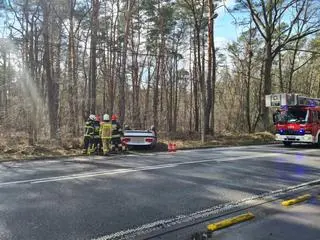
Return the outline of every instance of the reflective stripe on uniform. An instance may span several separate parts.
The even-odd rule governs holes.
[[[106,139],[111,138],[112,134],[112,125],[109,123],[102,123],[100,127],[100,132],[101,138]]]
[[[88,125],[86,125],[85,128],[85,132],[84,136],[91,137],[92,133],[93,135],[94,129],[92,126]]]

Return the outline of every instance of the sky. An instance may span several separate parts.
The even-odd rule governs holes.
[[[224,7],[221,7],[217,10],[218,16],[215,20],[215,41],[216,45],[218,48],[222,48],[226,47],[226,44],[236,40],[239,34],[241,33],[234,23],[234,19],[227,11]],[[229,9],[233,7],[235,3],[236,0],[225,0],[225,4]]]

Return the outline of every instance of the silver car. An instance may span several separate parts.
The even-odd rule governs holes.
[[[128,147],[129,148],[137,147],[140,146],[140,147],[153,148],[155,147],[157,143],[157,139],[156,132],[152,130],[124,130],[124,135],[122,139],[122,142],[126,144]]]

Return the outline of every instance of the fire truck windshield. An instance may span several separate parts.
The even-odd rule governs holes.
[[[308,110],[304,109],[290,109],[283,111],[279,111],[275,113],[274,118],[274,122],[277,123],[306,123],[308,118]]]

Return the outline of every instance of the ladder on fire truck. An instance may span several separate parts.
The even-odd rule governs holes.
[[[278,107],[276,108],[287,106],[320,106],[320,98],[316,98],[308,97],[298,94],[292,93],[277,93],[279,94],[274,94],[266,95],[265,100],[266,107]]]

